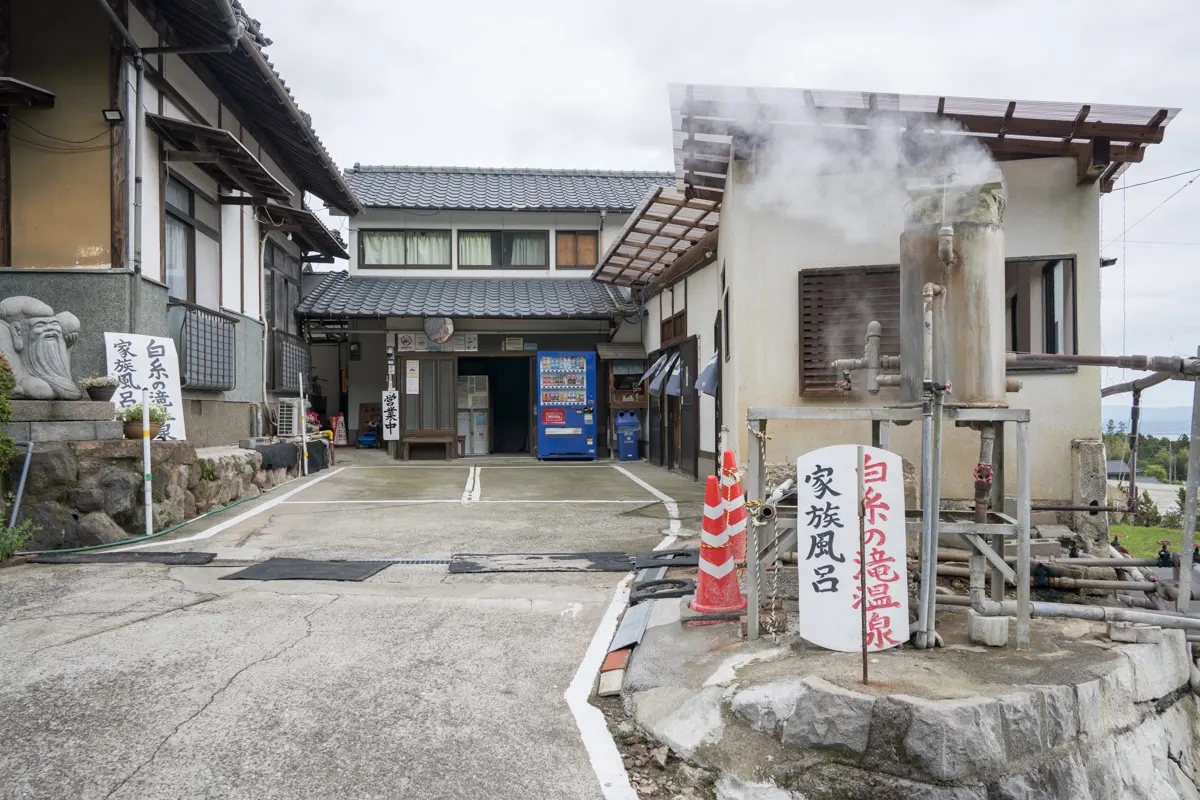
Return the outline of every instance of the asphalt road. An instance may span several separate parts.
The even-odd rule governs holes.
[[[59,798],[600,798],[600,785],[565,694],[623,575],[604,573],[449,575],[444,565],[393,565],[362,583],[227,581],[218,578],[273,555],[322,559],[445,557],[457,552],[500,553],[651,549],[670,527],[667,502],[610,465],[566,466],[489,459],[475,472],[469,464],[397,466],[369,454],[352,454],[350,462],[154,541],[151,550],[216,552],[219,566],[176,567],[142,564],[71,566],[23,565],[0,569],[0,768],[0,798]],[[698,529],[702,486],[640,463],[628,469],[680,504],[684,531]]]

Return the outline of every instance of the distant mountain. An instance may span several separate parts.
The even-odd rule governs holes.
[[[1189,434],[1191,425],[1191,406],[1161,408],[1141,407],[1139,429],[1141,433],[1159,437],[1175,437]],[[1106,405],[1102,406],[1103,423],[1106,428],[1110,419],[1129,428],[1131,407],[1127,405]]]

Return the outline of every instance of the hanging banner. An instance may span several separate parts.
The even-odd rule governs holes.
[[[799,636],[814,644],[835,651],[858,652],[862,646],[862,608],[860,567],[865,563],[860,551],[856,445],[837,445],[810,452],[797,459],[797,517],[799,572]],[[868,651],[878,651],[899,645],[909,638],[908,598],[903,470],[901,456],[875,447],[864,447],[864,455],[867,645]]]
[[[338,414],[336,420],[334,436],[334,446],[348,446],[347,433],[345,423],[344,415]]]
[[[405,393],[408,395],[415,395],[419,394],[420,377],[420,362],[417,360],[406,360],[405,365]]]
[[[181,394],[179,363],[173,339],[166,337],[157,337],[134,334],[105,332],[105,343],[108,373],[117,379],[118,386],[112,400],[119,410],[141,404],[143,387],[149,390],[149,403],[167,408],[168,419],[156,438],[162,440],[185,440],[186,434]]]
[[[382,437],[384,441],[399,441],[399,392],[395,390],[389,390],[382,393],[381,421]]]

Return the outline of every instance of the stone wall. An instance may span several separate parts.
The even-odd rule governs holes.
[[[142,443],[138,440],[42,443],[34,447],[19,519],[32,521],[39,529],[25,549],[53,549],[106,544],[144,534]],[[159,531],[235,501],[256,496],[265,490],[295,477],[295,469],[261,470],[262,456],[257,451],[224,448],[211,454],[200,453],[188,442],[152,442],[151,447],[153,518],[154,531]],[[6,478],[8,491],[15,491],[24,459],[17,458],[10,464]]]

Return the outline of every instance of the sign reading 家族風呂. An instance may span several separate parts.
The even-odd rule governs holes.
[[[119,383],[111,401],[121,410],[142,403],[142,388],[148,389],[149,404],[164,407],[167,411],[167,421],[156,438],[163,440],[186,440],[186,433],[182,402],[179,363],[174,342],[171,338],[131,334],[105,332],[105,342],[108,374],[116,378]]]
[[[382,430],[382,438],[386,441],[399,441],[399,392],[395,390],[387,390],[382,393],[382,402],[380,426]]]
[[[878,651],[901,644],[909,638],[904,492],[901,456],[878,448],[864,447],[864,519],[865,559],[860,551],[857,463],[857,445],[837,445],[810,452],[797,459],[797,547],[799,571],[799,635],[809,642],[833,651],[858,652],[862,646],[862,605],[860,568],[866,571],[866,635],[868,651]]]

